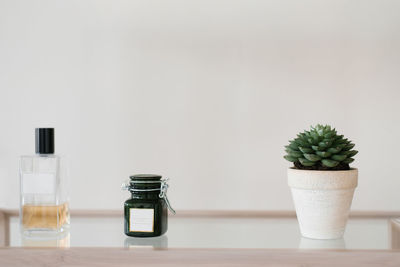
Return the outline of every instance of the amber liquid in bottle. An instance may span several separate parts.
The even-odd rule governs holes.
[[[22,223],[23,227],[27,230],[32,229],[51,229],[56,230],[62,227],[66,224],[68,224],[69,216],[69,211],[68,202],[60,205],[55,206],[49,205],[50,206],[23,205],[22,208]]]

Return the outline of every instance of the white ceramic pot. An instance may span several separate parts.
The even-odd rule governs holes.
[[[358,176],[358,170],[354,169],[341,171],[327,171],[303,170],[288,168],[288,183],[291,190],[302,236],[314,239],[334,239],[341,238],[344,233],[353,197],[354,191],[357,186]]]

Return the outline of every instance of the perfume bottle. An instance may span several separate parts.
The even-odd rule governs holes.
[[[22,156],[20,162],[20,201],[21,205],[20,210],[20,223],[23,234],[46,233],[53,232],[57,233],[67,231],[69,224],[69,200],[68,183],[66,171],[65,160],[58,155],[54,155],[54,128],[35,128],[35,135],[36,155],[26,156]]]

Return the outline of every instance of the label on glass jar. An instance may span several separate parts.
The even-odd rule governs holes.
[[[25,194],[54,194],[55,192],[55,178],[54,174],[50,173],[25,173],[23,174],[22,185],[22,192]]]
[[[146,209],[130,208],[129,229],[130,232],[154,232],[154,209]]]

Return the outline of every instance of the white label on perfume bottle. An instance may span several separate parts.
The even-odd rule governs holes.
[[[23,182],[22,188],[22,192],[25,194],[54,194],[55,192],[55,178],[54,174],[50,173],[24,173],[23,175],[22,184]]]
[[[154,232],[154,209],[144,209],[130,208],[130,214],[129,227],[130,227],[129,231],[132,232]]]

